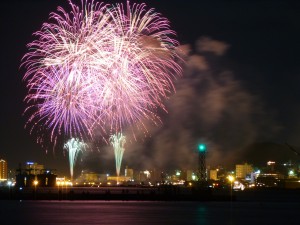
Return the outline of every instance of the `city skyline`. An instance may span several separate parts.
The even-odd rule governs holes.
[[[231,174],[236,179],[245,179],[246,175],[248,176],[252,173],[263,174],[270,173],[279,175],[286,179],[290,177],[290,172],[291,170],[294,178],[299,177],[300,171],[300,164],[299,160],[282,160],[274,161],[270,160],[258,165],[246,160],[242,161],[226,166],[222,165],[212,166],[204,162],[206,168],[200,168],[203,162],[197,161],[197,164],[184,167],[178,167],[171,169],[164,168],[158,169],[154,167],[148,168],[135,168],[127,165],[121,168],[118,175],[115,170],[107,168],[103,170],[92,170],[88,168],[82,167],[82,165],[77,165],[73,173],[58,170],[55,168],[51,168],[46,164],[41,164],[38,162],[29,161],[20,163],[17,168],[8,167],[9,163],[7,160],[0,158],[2,175],[2,181],[10,180],[15,180],[15,175],[24,173],[36,175],[39,174],[54,174],[59,177],[76,182],[83,174],[91,174],[104,175],[108,177],[115,177],[113,178],[128,176],[128,172],[131,176],[141,173],[149,172],[149,176],[153,176],[153,174],[162,173],[166,176],[172,177],[173,176],[178,176],[178,173],[186,173],[189,171],[195,176],[194,181],[201,180],[214,180],[210,174],[214,171],[222,170],[221,174],[228,174],[224,178]],[[206,173],[204,175],[200,173]]]
[[[236,1],[230,3],[221,1],[194,3],[184,3],[176,0],[171,2],[165,1],[145,1],[149,9],[153,8],[170,20],[172,29],[176,31],[181,47],[191,53],[187,56],[183,77],[176,82],[176,92],[166,103],[169,114],[162,114],[163,125],[159,127],[149,127],[149,134],[145,139],[127,144],[122,165],[128,164],[137,167],[145,167],[172,168],[178,165],[182,166],[194,163],[197,145],[200,141],[208,144],[208,164],[228,164],[248,158],[258,161],[267,159],[269,152],[275,158],[300,159],[283,143],[287,142],[296,148],[300,146],[298,114],[299,110],[299,92],[298,88],[300,71],[298,64],[300,47],[297,43],[300,36],[298,21],[300,16],[297,12],[299,4],[292,1],[278,1],[267,2],[254,1],[245,3]],[[2,104],[0,157],[5,159],[17,168],[19,162],[37,161],[63,171],[68,171],[68,155],[61,145],[53,150],[49,148],[47,154],[24,127],[26,120],[22,115],[24,108],[25,87],[22,81],[24,70],[19,69],[21,58],[26,51],[26,44],[33,40],[32,33],[38,30],[44,21],[48,20],[49,13],[56,10],[59,5],[68,8],[67,1],[14,1],[4,3],[5,10],[1,13],[1,30],[6,31],[1,37],[4,49],[1,54],[1,73],[3,77],[1,99]],[[85,151],[81,158],[81,166],[101,169],[114,167],[113,151],[109,146],[100,141],[91,145],[91,153]],[[115,3],[119,1],[103,1],[109,3]]]

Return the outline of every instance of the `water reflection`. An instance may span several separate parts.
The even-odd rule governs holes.
[[[288,218],[289,224],[298,224],[297,212],[300,210],[300,203],[266,203],[244,202],[234,202],[231,208],[228,202],[161,202],[107,201],[24,201],[20,202],[16,201],[1,201],[0,211],[1,221],[1,225],[15,225],[19,224],[32,225],[63,225],[67,224],[78,225],[118,225],[122,224],[139,225],[152,225],[156,224],[169,225],[184,225],[195,224],[199,225],[224,224],[271,224],[285,224]],[[274,216],[280,215],[279,218]]]

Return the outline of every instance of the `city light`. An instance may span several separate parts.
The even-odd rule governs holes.
[[[192,179],[194,182],[197,178],[198,177],[194,174],[192,174]]]
[[[227,177],[228,179],[231,183],[235,180],[234,176],[230,175]]]

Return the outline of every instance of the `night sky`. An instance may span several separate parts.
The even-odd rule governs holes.
[[[287,142],[300,152],[300,86],[300,5],[297,1],[277,0],[264,1],[260,0],[243,1],[225,0],[196,1],[164,0],[149,0],[143,2],[170,20],[171,28],[177,32],[177,38],[181,44],[180,48],[184,49],[188,54],[185,60],[183,76],[176,81],[176,94],[172,95],[166,102],[168,114],[162,115],[164,125],[157,127],[149,127],[149,137],[145,140],[127,144],[122,165],[142,169],[150,168],[171,169],[179,167],[185,169],[196,168],[196,147],[198,142],[205,142],[208,147],[207,163],[213,167],[220,165],[231,166],[237,163],[247,162],[258,166],[264,165],[267,160],[300,160],[284,143]],[[10,169],[17,168],[19,163],[33,161],[43,164],[49,168],[57,169],[59,173],[68,172],[68,158],[61,145],[47,152],[36,143],[36,137],[23,128],[27,119],[22,114],[25,108],[23,101],[26,93],[25,83],[21,81],[25,71],[20,66],[22,57],[27,51],[26,44],[34,40],[32,33],[40,29],[42,23],[47,21],[49,13],[56,10],[57,6],[62,6],[66,9],[70,9],[66,0],[12,0],[1,4],[0,22],[1,26],[1,113],[0,122],[1,126],[0,158],[6,159]],[[112,149],[103,144],[94,149],[81,155],[76,170],[89,169],[98,172],[114,171],[114,161]],[[115,3],[120,1],[105,1],[109,3]]]

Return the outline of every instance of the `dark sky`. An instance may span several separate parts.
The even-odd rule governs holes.
[[[196,146],[198,142],[205,142],[208,146],[208,164],[213,166],[247,162],[257,164],[262,163],[266,160],[300,160],[284,145],[286,141],[300,150],[300,92],[299,88],[300,80],[300,4],[295,1],[280,0],[222,1],[213,0],[207,1],[149,0],[144,2],[170,20],[172,29],[177,32],[177,37],[183,48],[188,52],[182,78],[176,82],[176,92],[166,103],[169,114],[163,116],[163,123],[161,127],[149,128],[151,135],[145,142],[139,141],[127,145],[122,164],[135,168],[196,168]],[[26,91],[22,78],[25,69],[19,69],[22,56],[26,53],[26,44],[35,39],[31,34],[41,28],[42,23],[48,21],[48,15],[59,6],[70,9],[66,0],[12,0],[1,4],[0,22],[1,26],[1,100],[2,104],[0,122],[1,126],[0,157],[7,160],[10,168],[17,168],[19,163],[34,161],[63,172],[68,171],[68,159],[61,146],[47,152],[36,143],[36,137],[29,135],[29,131],[24,129],[26,118],[22,116],[25,107],[23,103]],[[103,172],[114,168],[112,150],[107,147],[100,147],[91,153],[84,153],[80,158],[77,169],[89,169]],[[113,4],[119,1],[105,1]]]

